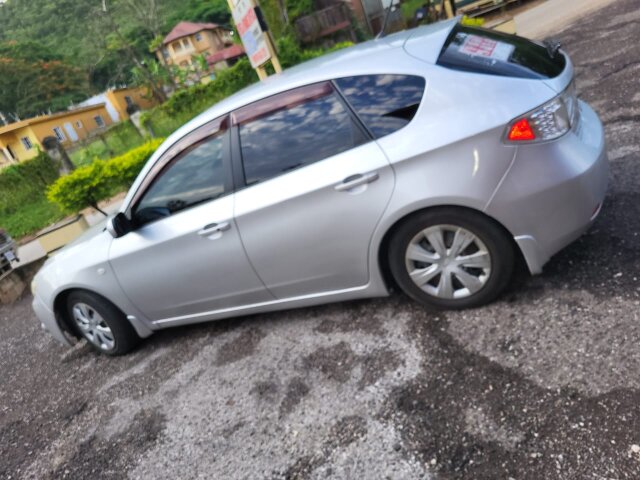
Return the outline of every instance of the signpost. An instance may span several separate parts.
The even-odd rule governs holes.
[[[277,74],[282,70],[269,34],[263,26],[260,21],[256,12],[257,6],[254,0],[227,0],[232,13],[233,19],[243,44],[252,66],[257,72],[260,79],[263,80],[268,76],[264,65],[270,60]]]

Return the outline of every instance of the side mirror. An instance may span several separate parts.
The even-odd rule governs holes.
[[[107,220],[106,227],[107,231],[115,238],[121,237],[127,234],[133,230],[133,226],[131,221],[127,217],[124,213],[120,212],[119,213]]]

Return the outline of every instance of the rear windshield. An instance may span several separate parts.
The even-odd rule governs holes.
[[[566,59],[561,52],[552,53],[545,47],[523,38],[494,31],[482,29],[456,25],[449,36],[438,59],[438,64],[445,67],[470,72],[533,79],[547,79],[556,77],[561,74],[566,65]]]

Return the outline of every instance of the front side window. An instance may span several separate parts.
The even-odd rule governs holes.
[[[61,142],[65,141],[67,139],[66,138],[60,127],[55,127],[54,126],[53,131],[57,139]]]
[[[243,166],[247,185],[255,184],[346,151],[366,141],[361,131],[354,125],[348,112],[328,83],[316,86],[306,87],[272,97],[251,105],[239,111],[240,117],[250,117],[239,121],[239,127]]]
[[[220,135],[203,140],[184,152],[159,174],[149,188],[144,194],[134,210],[134,218],[137,224],[143,224],[153,220],[173,214],[179,211],[222,196],[225,192],[225,179],[223,159],[223,136]]]
[[[366,126],[376,138],[380,138],[396,131],[404,127],[413,119],[422,99],[425,87],[425,81],[422,77],[406,75],[388,75],[368,75],[348,77],[335,80],[336,84]]]

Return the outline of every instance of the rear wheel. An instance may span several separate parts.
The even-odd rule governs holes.
[[[443,208],[419,213],[410,217],[395,230],[389,245],[389,266],[395,280],[406,294],[428,306],[445,309],[460,309],[477,307],[493,301],[504,290],[512,275],[515,259],[513,248],[508,235],[492,221],[478,214],[458,208]]]
[[[104,298],[90,292],[82,291],[76,291],[68,295],[67,306],[69,318],[77,332],[87,339],[92,348],[101,353],[114,356],[125,354],[134,348],[140,340],[137,334],[122,312]]]

